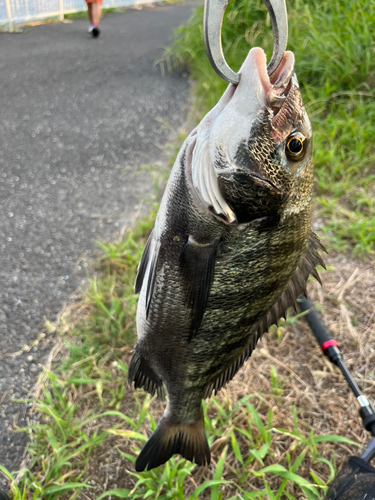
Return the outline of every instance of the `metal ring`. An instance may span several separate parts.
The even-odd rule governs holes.
[[[239,75],[232,70],[226,63],[222,49],[221,36],[221,32],[223,19],[229,0],[205,0],[204,15],[204,37],[206,50],[208,58],[213,68],[219,76],[230,83],[238,84],[239,80]],[[263,0],[266,6],[270,16],[272,26],[274,41],[274,47],[272,57],[267,67],[268,74],[271,75],[277,68],[281,61],[287,45],[288,31],[287,14],[285,0]]]

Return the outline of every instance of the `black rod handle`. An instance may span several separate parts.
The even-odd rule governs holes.
[[[310,299],[303,296],[301,296],[297,299],[300,310],[306,313],[304,317],[309,325],[315,337],[323,351],[324,352],[328,347],[333,346],[338,346],[337,342],[333,338],[328,328],[325,324],[321,316],[317,312],[312,301]]]
[[[339,367],[349,385],[356,397],[361,407],[359,412],[364,426],[375,438],[375,409],[368,401],[366,397],[362,394],[356,382],[353,378],[350,372],[346,366],[340,351],[338,347],[338,343],[334,340],[328,328],[325,324],[321,316],[316,309],[312,301],[308,297],[300,296],[297,300],[301,311],[306,313],[304,317],[324,353],[330,360],[334,364]]]

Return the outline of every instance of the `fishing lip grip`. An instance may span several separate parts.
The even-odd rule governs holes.
[[[204,28],[203,26],[205,44],[207,55],[211,65],[217,74],[223,79],[234,84],[238,84],[240,77],[226,63],[222,48],[221,39],[221,32],[223,19],[225,11],[230,0],[205,0],[204,13]],[[272,26],[274,41],[274,45],[272,57],[267,67],[268,74],[272,75],[279,65],[286,49],[288,36],[288,26],[286,5],[284,0],[263,0],[266,6],[270,16]]]
[[[356,397],[360,405],[359,413],[365,429],[371,433],[372,437],[361,456],[362,459],[368,462],[375,457],[375,410],[373,406],[362,393],[353,377],[345,364],[343,357],[338,346],[337,341],[333,339],[332,335],[322,318],[314,306],[312,301],[308,298],[300,296],[297,300],[300,310],[306,313],[304,317],[315,337],[323,352],[329,359],[332,363],[339,367],[349,385]]]

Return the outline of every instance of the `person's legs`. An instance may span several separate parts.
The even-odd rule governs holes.
[[[93,25],[92,8],[93,4],[91,3],[87,3],[88,11],[88,15],[91,27]]]
[[[92,25],[96,27],[99,27],[99,25],[101,17],[102,8],[100,3],[99,2],[95,2],[91,4],[92,6]]]

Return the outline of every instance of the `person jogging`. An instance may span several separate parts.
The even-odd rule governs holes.
[[[88,14],[90,25],[88,29],[88,33],[92,35],[95,38],[99,37],[100,33],[99,25],[101,16],[102,8],[102,0],[85,0],[88,8]]]

